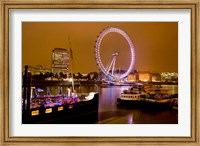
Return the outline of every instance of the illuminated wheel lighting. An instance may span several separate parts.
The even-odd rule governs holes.
[[[122,79],[128,76],[132,70],[135,62],[135,50],[132,42],[130,38],[127,33],[126,33],[122,30],[118,28],[114,27],[109,27],[107,28],[102,31],[97,39],[95,49],[96,60],[98,65],[101,70],[106,76],[110,76],[116,79]],[[131,54],[131,59],[130,64],[126,72],[122,74],[119,76],[112,74],[108,71],[106,69],[102,62],[100,55],[100,49],[101,43],[103,39],[107,34],[112,33],[110,32],[114,32],[118,33],[124,37],[128,43],[130,48],[131,53],[130,56]]]

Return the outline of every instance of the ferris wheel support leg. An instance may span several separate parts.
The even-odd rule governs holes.
[[[114,56],[113,61],[114,59],[112,69],[112,76],[114,73],[115,66],[116,60],[116,56]]]
[[[108,64],[105,70],[106,70],[107,73],[109,66],[110,68],[110,64]],[[111,61],[112,63],[112,60]]]
[[[108,74],[110,70],[112,65],[113,65],[114,60],[113,59],[115,58],[113,58],[108,68],[107,72]]]

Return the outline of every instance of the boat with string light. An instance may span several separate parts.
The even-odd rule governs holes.
[[[133,86],[127,90],[123,90],[122,94],[121,92],[121,97],[117,99],[117,103],[120,104],[140,104],[140,102],[145,100],[149,96],[144,89],[144,85],[140,84],[133,84],[135,85],[131,85]]]

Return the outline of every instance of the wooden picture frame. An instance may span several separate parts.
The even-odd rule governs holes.
[[[15,0],[17,1],[1,0],[1,43],[0,62],[1,66],[0,75],[0,91],[1,107],[0,105],[1,113],[1,145],[13,145],[11,144],[19,145],[25,144],[26,145],[34,145],[53,144],[53,145],[57,144],[70,145],[74,144],[81,145],[115,145],[113,144],[122,145],[128,144],[131,145],[164,145],[162,144],[171,145],[199,145],[199,112],[200,110],[198,105],[199,103],[199,95],[198,86],[199,79],[198,75],[199,69],[198,65],[199,57],[199,11],[200,13],[199,4],[200,0],[193,0],[189,1],[185,0],[177,1],[169,1],[165,0],[161,1],[137,1],[133,0],[129,1],[113,0],[98,0],[94,2],[90,0],[82,1],[75,1],[71,0],[61,1],[63,0],[50,1],[46,0],[38,1],[30,0],[32,1]],[[9,75],[9,10],[13,9],[187,9],[191,10],[191,137],[86,137],[28,137],[11,137],[9,134],[9,113],[9,82],[10,84]]]

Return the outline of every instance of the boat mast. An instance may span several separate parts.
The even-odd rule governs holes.
[[[70,62],[71,66],[72,80],[72,92],[74,92],[74,85],[73,72],[73,55],[71,47],[71,44],[70,37],[68,37],[69,42],[70,54],[70,58],[71,64]]]

